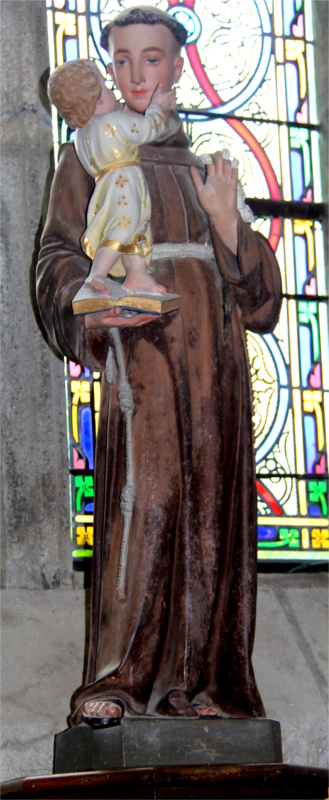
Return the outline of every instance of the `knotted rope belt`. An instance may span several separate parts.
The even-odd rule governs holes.
[[[215,258],[214,251],[212,245],[206,245],[190,242],[185,243],[174,243],[154,244],[152,248],[152,259],[155,260],[166,258],[178,259],[187,258],[198,258],[204,260],[211,260]]]
[[[120,503],[120,509],[124,522],[116,587],[122,597],[124,593],[129,537],[135,491],[133,461],[132,418],[133,410],[134,406],[132,392],[127,376],[123,349],[118,328],[111,328],[111,334],[117,363],[119,372],[119,380],[118,393],[120,409],[125,418],[126,424],[126,486],[121,490]],[[105,372],[106,379],[109,383],[113,383],[113,372],[112,351],[109,347]]]

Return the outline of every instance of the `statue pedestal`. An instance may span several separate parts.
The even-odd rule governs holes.
[[[84,724],[55,735],[54,774],[97,770],[122,769],[133,769],[147,767],[195,766],[233,764],[269,764],[282,763],[280,722],[264,719],[206,719],[126,717],[121,720],[120,724],[110,728],[94,729]]]

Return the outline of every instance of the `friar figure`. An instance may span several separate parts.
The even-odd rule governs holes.
[[[73,695],[70,725],[124,715],[218,716],[251,717],[265,716],[251,662],[255,624],[257,531],[251,391],[245,331],[270,332],[277,322],[280,304],[280,276],[277,262],[266,240],[250,228],[237,211],[237,168],[219,152],[206,168],[190,150],[177,112],[170,113],[166,139],[139,147],[141,164],[151,197],[154,278],[169,291],[181,295],[181,309],[158,319],[146,314],[123,318],[119,309],[73,317],[70,303],[89,273],[90,263],[78,244],[86,225],[86,210],[95,185],[78,160],[72,143],[63,145],[53,185],[38,267],[37,286],[39,306],[48,333],[63,355],[93,370],[104,372],[113,326],[120,328],[126,368],[133,396],[133,452],[136,486],[123,595],[115,589],[123,527],[119,495],[125,483],[125,425],[119,406],[117,383],[110,386],[103,375],[97,446],[91,624],[87,682]],[[125,102],[122,113],[144,114],[157,85],[167,92],[180,77],[183,61],[180,51],[186,40],[186,29],[160,9],[141,6],[122,12],[103,30],[101,44],[111,55],[108,69]]]

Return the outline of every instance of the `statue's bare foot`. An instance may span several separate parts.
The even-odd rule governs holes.
[[[84,703],[82,714],[83,721],[90,725],[92,727],[105,727],[117,724],[120,720],[123,714],[121,706],[115,702],[107,700],[89,700]]]
[[[195,709],[197,716],[202,717],[222,717],[220,710],[215,707],[201,704],[193,704],[193,708]]]
[[[99,274],[95,274],[94,276],[90,275],[85,281],[85,285],[89,288],[91,288],[95,291],[104,295],[111,296],[111,290],[107,284],[107,278]]]
[[[131,292],[143,292],[155,294],[162,294],[166,293],[166,288],[162,285],[157,283],[152,275],[146,273],[142,275],[136,271],[131,270],[122,285],[126,289]]]
[[[167,713],[171,716],[194,717],[197,715],[195,710],[189,702],[186,695],[183,691],[175,690],[170,692],[167,698],[168,707],[168,711]]]

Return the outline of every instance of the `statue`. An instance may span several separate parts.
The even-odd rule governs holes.
[[[97,444],[91,625],[87,681],[73,696],[70,726],[77,726],[84,720],[92,726],[127,716],[214,717],[261,717],[265,715],[251,664],[255,624],[257,536],[251,390],[244,331],[269,332],[276,326],[280,305],[280,272],[267,240],[250,228],[237,211],[237,166],[219,151],[207,167],[191,152],[177,112],[170,112],[166,137],[138,148],[152,203],[151,225],[156,282],[181,296],[181,310],[157,318],[144,312],[125,319],[118,308],[78,317],[72,314],[71,302],[89,273],[90,263],[78,244],[85,229],[86,210],[95,184],[79,163],[73,144],[63,145],[53,185],[38,267],[37,288],[41,314],[51,340],[68,358],[104,373],[113,330],[120,331],[127,375],[133,395],[132,438],[136,481],[124,592],[118,592],[116,583],[123,527],[119,496],[125,481],[125,428],[119,405],[117,381],[110,385],[103,375],[101,406]],[[110,53],[109,71],[124,100],[126,110],[142,118],[159,83],[166,93],[179,78],[184,64],[180,52],[186,37],[185,29],[166,12],[141,6],[121,13],[102,32],[102,44]]]
[[[148,189],[139,162],[138,145],[159,139],[166,129],[169,110],[175,106],[175,91],[162,93],[161,87],[156,87],[144,117],[116,112],[117,101],[115,95],[107,86],[95,63],[84,58],[62,64],[51,76],[48,83],[48,93],[50,99],[71,128],[77,128],[74,144],[80,163],[96,183],[87,211],[87,228],[81,240],[83,250],[93,261],[89,276],[84,282],[98,293],[111,295],[111,282],[105,279],[118,262],[121,253],[123,266],[128,274],[122,286],[129,291],[140,292],[165,293],[165,287],[160,285],[148,274],[146,256],[151,257],[150,200]]]

